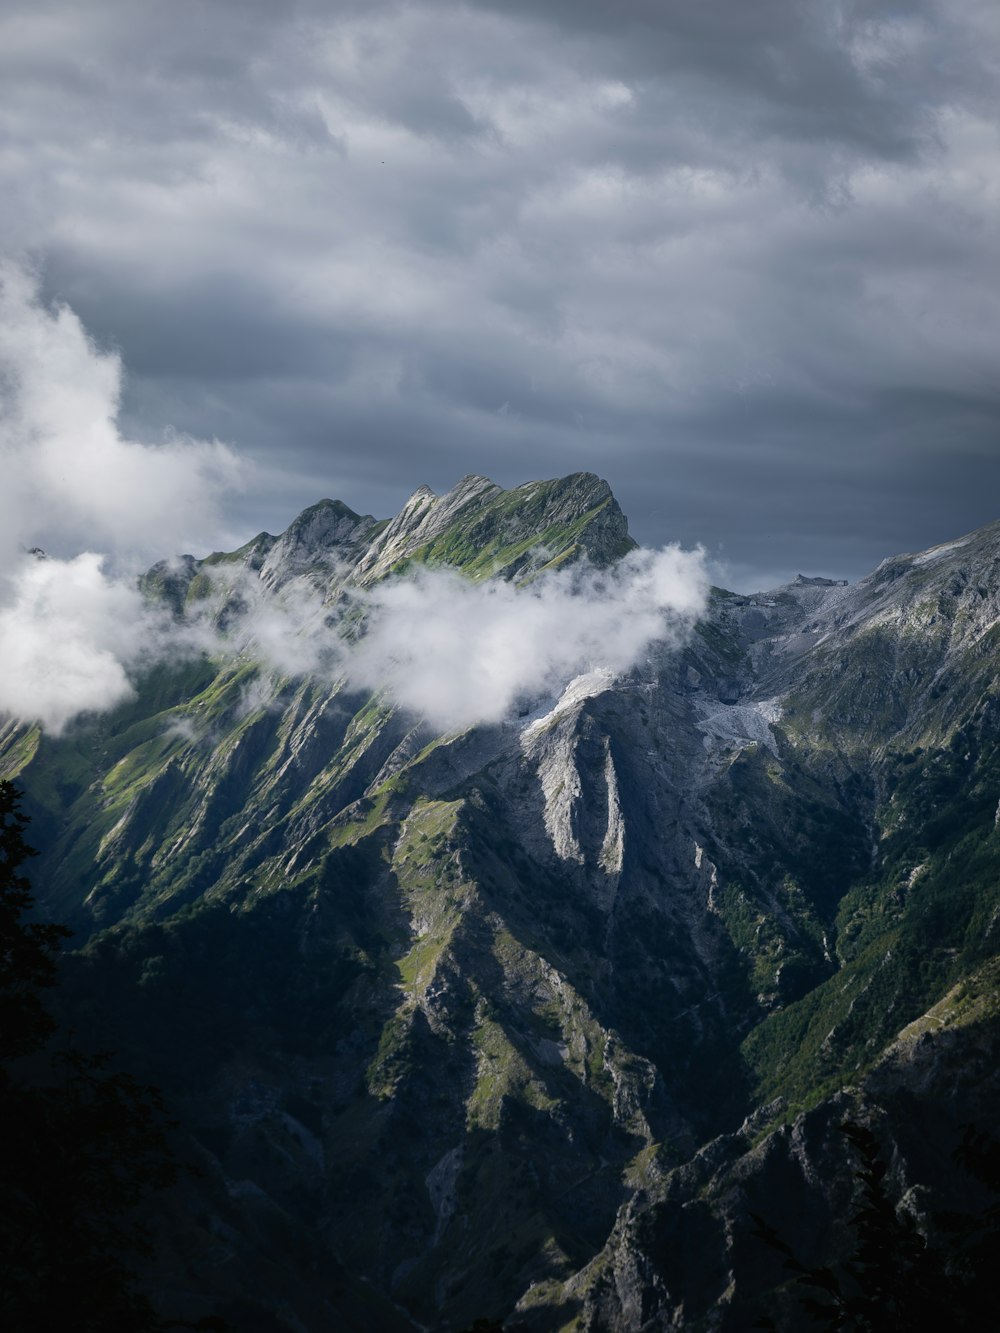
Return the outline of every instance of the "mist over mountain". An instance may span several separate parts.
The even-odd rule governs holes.
[[[172,438],[155,446],[128,438],[118,422],[123,376],[120,357],[97,348],[70,308],[46,309],[29,272],[9,263],[0,268],[0,373],[8,390],[0,417],[0,450],[7,476],[0,517],[0,709],[57,735],[79,715],[106,711],[135,696],[135,678],[157,664],[246,654],[280,674],[346,680],[361,688],[382,689],[405,708],[444,728],[501,719],[517,701],[551,689],[595,665],[627,670],[654,640],[680,638],[704,604],[708,584],[702,551],[638,551],[611,492],[584,475],[557,491],[531,484],[510,494],[482,477],[469,477],[442,501],[423,486],[388,526],[332,500],[312,506],[279,539],[262,532],[231,558],[174,556],[145,580],[167,579],[187,600],[144,598],[134,577],[152,555],[200,543],[219,522],[222,502],[252,471],[236,453],[216,442]],[[467,572],[497,576],[475,582],[457,576],[437,548],[457,518],[464,548],[443,552],[474,557]],[[405,581],[383,579],[425,548],[424,565]]]
[[[471,476],[440,497],[423,488],[388,522],[321,500],[278,536],[263,533],[235,552],[157,562],[106,619],[100,649],[121,673],[119,694],[67,696],[63,658],[48,679],[18,670],[23,694],[4,696],[0,772],[23,786],[39,853],[33,879],[45,912],[77,931],[62,968],[65,1018],[165,1090],[200,1173],[154,1208],[158,1246],[143,1281],[171,1318],[233,1310],[284,1329],[463,1328],[480,1316],[535,1330],[744,1329],[764,1310],[789,1331],[806,1326],[779,1264],[751,1238],[751,1211],[791,1230],[809,1263],[844,1251],[852,1176],[841,1120],[871,1126],[889,1159],[892,1197],[934,1241],[932,1211],[962,1194],[949,1161],[964,1124],[997,1127],[997,949],[1000,770],[1000,523],[916,555],[893,556],[853,586],[809,572],[787,585],[751,596],[708,587],[699,553],[638,550],[608,484],[582,473],[507,490]],[[75,598],[44,596],[47,560],[26,566],[40,590],[26,611],[69,639],[86,611],[87,563]]]

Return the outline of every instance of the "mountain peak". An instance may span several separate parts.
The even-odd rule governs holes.
[[[302,511],[273,545],[261,567],[261,578],[266,583],[282,582],[288,577],[303,573],[328,558],[333,553],[348,560],[356,557],[366,534],[370,533],[376,522],[372,515],[359,515],[341,501],[323,499]]]
[[[474,577],[528,578],[543,568],[585,556],[597,564],[608,564],[636,546],[628,533],[627,522],[607,482],[590,473],[576,473],[562,478],[529,482],[507,491],[488,478],[469,473],[441,497],[425,486],[414,492],[400,513],[388,523],[359,565],[359,578],[369,583],[408,563],[451,565]]]
[[[377,521],[372,515],[360,515],[340,500],[323,499],[304,509],[278,538],[263,532],[236,552],[214,554],[170,577],[170,601],[181,606],[201,566],[242,566],[271,588],[304,576],[332,592],[331,577],[336,566],[335,583],[369,585],[413,565],[452,567],[473,579],[494,577],[525,582],[541,571],[585,559],[599,566],[609,565],[635,547],[625,516],[606,481],[587,471],[553,479],[530,481],[507,491],[487,477],[469,473],[441,496],[425,484],[416,489],[393,519]],[[153,595],[164,595],[163,579],[151,571],[143,586]]]

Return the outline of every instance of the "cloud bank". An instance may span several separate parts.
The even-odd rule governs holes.
[[[106,577],[101,556],[86,552],[71,560],[31,559],[9,579],[10,603],[0,608],[0,710],[26,722],[40,722],[47,731],[57,735],[81,713],[104,713],[132,696],[134,675],[148,665],[208,646],[208,639],[195,627],[179,630],[160,612],[146,605],[134,585]]]
[[[13,602],[0,610],[0,709],[57,735],[80,714],[106,712],[131,696],[137,674],[155,664],[205,652],[219,660],[252,658],[279,677],[308,677],[320,682],[380,693],[437,731],[502,721],[516,708],[559,693],[572,677],[599,668],[621,674],[638,665],[653,645],[678,646],[704,608],[709,584],[702,551],[635,550],[608,571],[584,565],[543,575],[525,588],[498,580],[472,582],[453,571],[433,570],[392,578],[370,590],[347,588],[332,610],[319,592],[296,587],[272,591],[248,574],[224,578],[183,622],[144,601],[134,586],[104,577],[100,557],[88,553],[69,561],[35,560],[18,574]]]
[[[452,569],[418,569],[366,589],[344,584],[333,607],[321,591],[299,580],[273,590],[246,571],[216,570],[214,591],[191,613],[193,619],[180,630],[187,644],[222,657],[252,658],[280,677],[305,677],[380,694],[437,730],[463,729],[476,724],[499,722],[519,708],[557,695],[574,676],[600,668],[618,675],[638,665],[653,645],[677,647],[705,608],[709,584],[703,552],[670,547],[659,550],[638,549],[604,571],[584,563],[544,574],[523,587],[498,579],[471,581]]]
[[[502,720],[519,702],[558,692],[573,676],[602,667],[619,674],[635,666],[654,643],[678,644],[705,606],[708,584],[702,553],[671,548],[633,552],[611,569],[573,568],[543,576],[523,589],[502,581],[472,583],[453,573],[433,570],[411,579],[390,580],[367,596],[369,631],[350,652],[343,666],[350,678],[370,688],[386,690],[401,705],[442,729]]]

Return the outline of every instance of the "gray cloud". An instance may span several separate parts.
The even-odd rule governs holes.
[[[206,3],[40,3],[7,5],[0,24],[2,247],[41,263],[47,297],[68,300],[102,344],[120,347],[127,369],[122,420],[131,436],[157,441],[171,428],[238,446],[267,481],[229,509],[248,530],[279,527],[321,492],[339,494],[357,509],[389,514],[419,481],[442,489],[471,469],[510,483],[590,466],[609,477],[642,541],[703,540],[745,582],[798,570],[858,575],[894,547],[917,548],[989,519],[1000,466],[997,438],[1000,243],[993,222],[1000,153],[995,97],[1000,17],[984,0],[804,5],[788,0],[741,6],[717,0],[365,5]]]

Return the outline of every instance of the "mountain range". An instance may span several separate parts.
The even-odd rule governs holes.
[[[779,1256],[753,1238],[752,1212],[795,1241],[804,1263],[824,1262],[847,1245],[853,1175],[843,1121],[867,1125],[881,1142],[894,1204],[921,1227],[964,1191],[949,1156],[966,1124],[997,1128],[1000,949],[1000,523],[922,553],[893,556],[853,586],[813,575],[753,596],[712,587],[697,620],[649,645],[628,671],[595,660],[557,689],[523,698],[499,721],[444,729],[344,674],[275,668],[242,642],[230,652],[190,652],[148,668],[128,703],[53,735],[22,721],[0,723],[0,772],[23,787],[38,855],[32,879],[44,911],[77,933],[62,963],[61,1006],[71,1025],[163,1089],[199,1170],[158,1207],[156,1255],[144,1277],[163,1309],[180,1319],[221,1311],[249,1330],[462,1329],[481,1316],[533,1331],[744,1330],[763,1309],[788,1330],[805,1327]],[[341,614],[339,634],[364,638],[363,592],[440,568],[530,591],[556,570],[615,570],[636,546],[608,484],[587,473],[507,490],[472,476],[441,497],[422,487],[388,523],[321,500],[278,536],[263,533],[236,552],[163,562],[144,575],[143,594],[178,626],[208,614],[223,639],[257,595]]]

